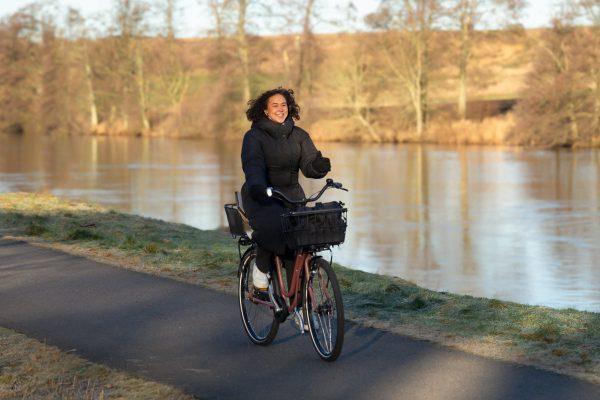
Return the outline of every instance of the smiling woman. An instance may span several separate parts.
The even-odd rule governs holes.
[[[256,264],[253,273],[254,287],[264,291],[268,287],[266,274],[272,266],[273,254],[285,256],[286,250],[282,237],[280,217],[286,209],[281,203],[267,196],[266,189],[272,187],[281,191],[292,200],[300,200],[306,196],[298,181],[298,173],[300,169],[307,178],[322,179],[331,169],[329,159],[322,156],[313,143],[308,133],[294,124],[294,120],[298,120],[300,108],[295,101],[292,89],[277,88],[265,92],[255,99],[250,101],[246,116],[252,123],[251,129],[244,136],[242,150],[242,166],[245,176],[245,182],[242,188],[243,204],[254,232],[253,237],[259,246]]]

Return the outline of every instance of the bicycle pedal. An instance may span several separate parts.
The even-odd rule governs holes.
[[[256,287],[251,295],[251,298],[265,302],[270,302],[270,299],[268,291],[264,290],[256,289]]]

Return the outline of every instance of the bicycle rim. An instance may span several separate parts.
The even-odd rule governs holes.
[[[276,335],[278,330],[279,324],[275,319],[272,309],[265,305],[255,303],[249,300],[249,296],[254,290],[252,282],[252,266],[255,259],[255,252],[251,251],[246,254],[242,260],[243,266],[239,279],[238,292],[240,311],[244,329],[252,342],[261,345],[266,345],[272,342]]]
[[[328,262],[322,259],[317,259],[314,263],[308,279],[305,283],[304,297],[305,301],[305,313],[313,346],[321,358],[326,361],[333,361],[337,359],[342,349],[344,334],[344,313],[341,292],[334,272]]]

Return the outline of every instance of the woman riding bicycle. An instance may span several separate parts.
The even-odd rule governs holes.
[[[246,115],[252,123],[251,128],[244,136],[241,156],[243,170],[245,174],[245,182],[241,189],[243,205],[253,231],[252,239],[258,244],[256,262],[252,274],[254,287],[260,291],[266,291],[268,286],[267,273],[271,270],[274,254],[286,256],[286,247],[283,238],[280,216],[287,210],[282,203],[268,196],[266,191],[267,187],[274,187],[293,200],[303,199],[306,195],[298,182],[299,169],[308,178],[322,179],[331,169],[330,160],[322,156],[313,143],[308,133],[294,124],[294,119],[298,121],[300,108],[295,101],[292,89],[277,88],[265,92],[250,102]]]

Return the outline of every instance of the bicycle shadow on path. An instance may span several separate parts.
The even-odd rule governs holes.
[[[409,399],[496,399],[515,398],[532,399],[563,398],[600,399],[600,387],[568,377],[527,367],[491,360],[355,324],[348,324],[343,352],[336,363],[324,363],[314,352],[308,335],[300,335],[287,323],[283,324],[274,343],[266,347],[253,345],[243,334],[236,297],[209,289],[106,265],[55,251],[35,247],[22,242],[0,240],[0,326],[11,328],[65,350],[72,350],[87,359],[181,388],[191,394],[204,398],[225,398],[264,399],[284,395],[292,398]]]

